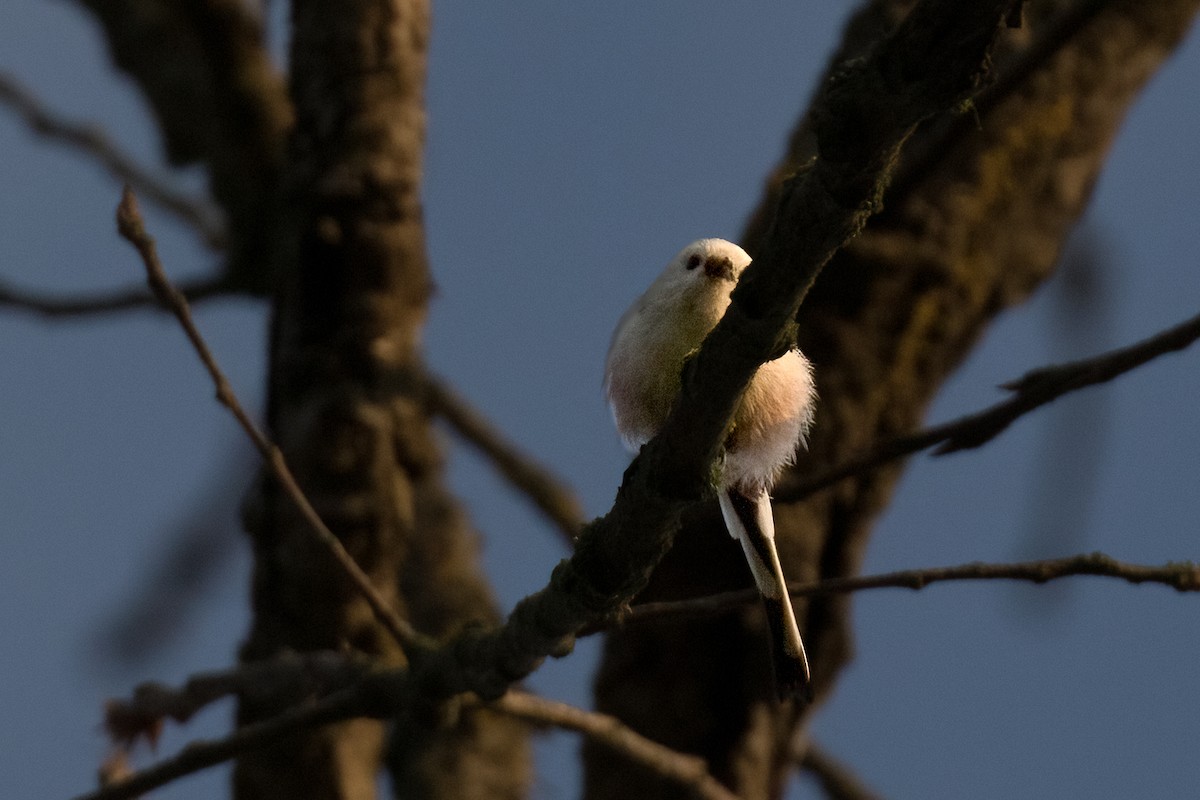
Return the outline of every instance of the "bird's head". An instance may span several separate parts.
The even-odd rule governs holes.
[[[750,256],[738,245],[722,239],[706,238],[691,243],[677,254],[662,272],[648,294],[657,299],[675,298],[685,304],[716,302],[722,312],[728,303],[729,294],[745,268],[751,261]]]

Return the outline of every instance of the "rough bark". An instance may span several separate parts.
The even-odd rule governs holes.
[[[808,455],[796,469],[802,473],[831,464],[878,439],[915,427],[931,397],[997,313],[1026,297],[1049,273],[1086,201],[1124,114],[1140,89],[1187,31],[1197,0],[1145,4],[1131,1],[1098,4],[1096,17],[1001,99],[980,106],[980,126],[947,138],[948,118],[929,123],[908,145],[894,189],[884,199],[886,211],[826,267],[800,310],[798,340],[816,366],[821,401]],[[597,706],[660,742],[707,758],[714,774],[747,800],[777,797],[804,744],[805,709],[776,705],[770,694],[763,621],[753,608],[738,618],[632,627],[609,635],[596,687]],[[775,509],[782,558],[790,580],[802,581],[856,573],[876,515],[886,504],[902,468],[895,465],[858,480],[848,480],[801,503]],[[678,598],[749,585],[749,576],[713,509],[691,511],[675,546],[660,565],[643,599]],[[848,597],[829,597],[799,607],[820,696],[826,696],[852,653]],[[585,747],[587,797],[594,799],[680,797],[681,791],[598,747]],[[810,115],[801,121],[743,237],[752,255],[761,247],[782,181],[816,154]],[[858,53],[906,12],[910,2],[873,2],[853,17],[834,65]],[[1026,27],[1010,36],[998,67],[1018,63],[1067,3],[1028,3]]]
[[[430,287],[419,193],[425,123],[423,101],[429,10],[425,0],[298,0],[293,5],[291,92],[296,114],[285,170],[282,236],[274,254],[280,281],[273,328],[268,416],[271,431],[313,504],[386,599],[428,633],[446,633],[468,621],[494,618],[493,601],[478,574],[473,535],[439,484],[440,455],[427,412],[396,376],[416,367]],[[288,650],[349,649],[390,664],[403,664],[404,656],[290,506],[266,480],[246,515],[255,550],[254,625],[241,653],[244,661],[266,658]],[[435,719],[407,719],[391,759],[406,782],[422,787],[406,797],[516,796],[527,781],[527,754],[521,730],[492,716],[471,713],[448,728]],[[386,729],[379,721],[357,720],[322,729],[241,758],[234,773],[235,795],[240,798],[372,798],[384,760]],[[279,710],[268,702],[245,702],[238,708],[240,724],[262,719]]]

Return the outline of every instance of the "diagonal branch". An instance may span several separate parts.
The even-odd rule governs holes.
[[[8,75],[0,74],[0,102],[9,106],[39,135],[75,148],[102,166],[118,180],[131,186],[142,195],[195,230],[210,249],[222,249],[226,242],[225,226],[220,210],[204,199],[190,196],[169,185],[118,147],[107,134],[95,125],[70,121],[56,115],[43,105],[34,94]]]
[[[992,564],[977,562],[954,566],[908,570],[872,575],[828,579],[813,583],[789,583],[789,592],[794,598],[850,593],[879,588],[903,588],[918,590],[935,583],[988,580],[1020,580],[1039,584],[1074,576],[1094,576],[1120,579],[1132,584],[1155,583],[1171,587],[1180,592],[1200,592],[1200,565],[1190,562],[1172,562],[1158,567],[1121,562],[1102,553],[1092,553],[1054,559],[1002,564]],[[757,602],[761,597],[753,590],[723,593],[681,601],[645,603],[632,606],[620,620],[620,624],[705,617],[738,609]]]
[[[674,781],[687,789],[696,797],[706,800],[737,800],[736,795],[713,777],[702,758],[676,751],[643,736],[610,715],[586,711],[565,703],[546,699],[527,693],[511,691],[489,706],[494,709],[531,723],[576,731],[620,753],[664,778]]]
[[[825,796],[831,800],[877,800],[880,796],[866,786],[851,768],[811,741],[806,748],[799,764],[803,769],[811,773],[820,784]]]
[[[1162,355],[1184,349],[1200,338],[1200,314],[1137,343],[1087,359],[1033,370],[1022,377],[1003,385],[1013,396],[986,409],[934,427],[885,442],[866,453],[813,476],[781,483],[775,491],[774,499],[780,502],[795,502],[848,477],[861,475],[888,463],[936,445],[935,456],[981,446],[1001,433],[1018,418],[1071,392],[1110,381]]]
[[[378,619],[412,658],[430,647],[428,639],[416,631],[389,606],[332,531],[327,527],[300,488],[277,446],[268,439],[247,414],[194,323],[186,299],[169,281],[158,257],[154,240],[145,230],[133,192],[126,186],[117,213],[117,223],[120,234],[136,248],[146,269],[149,283],[158,301],[176,316],[214,383],[218,401],[228,409],[245,432],[252,440],[279,484],[298,508],[313,532],[326,547],[367,602]]]
[[[461,436],[487,457],[506,480],[529,499],[559,529],[568,544],[572,544],[584,522],[582,509],[573,491],[556,477],[552,472],[522,452],[516,444],[507,440],[485,417],[437,376],[426,373],[420,378],[425,397],[432,410],[438,414]]]

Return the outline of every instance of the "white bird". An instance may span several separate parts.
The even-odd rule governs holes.
[[[717,488],[721,511],[729,532],[741,544],[767,614],[776,687],[779,697],[811,696],[811,678],[807,658],[788,593],[775,543],[769,492],[783,467],[792,462],[811,425],[816,397],[810,362],[796,349],[759,367],[742,397],[728,435]],[[624,444],[634,453],[657,434],[679,392],[682,366],[726,312],[734,286],[751,259],[741,247],[716,238],[698,240],[682,250],[620,320],[606,359],[604,391]]]

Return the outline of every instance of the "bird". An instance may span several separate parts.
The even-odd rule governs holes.
[[[812,699],[811,672],[777,551],[769,493],[783,468],[793,462],[812,425],[816,398],[812,365],[797,347],[759,366],[739,402],[726,440],[715,489],[728,533],[740,543],[766,612],[776,693],[781,701],[790,698]],[[621,439],[630,452],[637,453],[662,427],[680,390],[682,366],[723,316],[731,301],[731,292],[752,258],[738,245],[716,237],[696,240],[678,253],[650,286],[622,316],[614,332],[605,362],[603,389]]]

